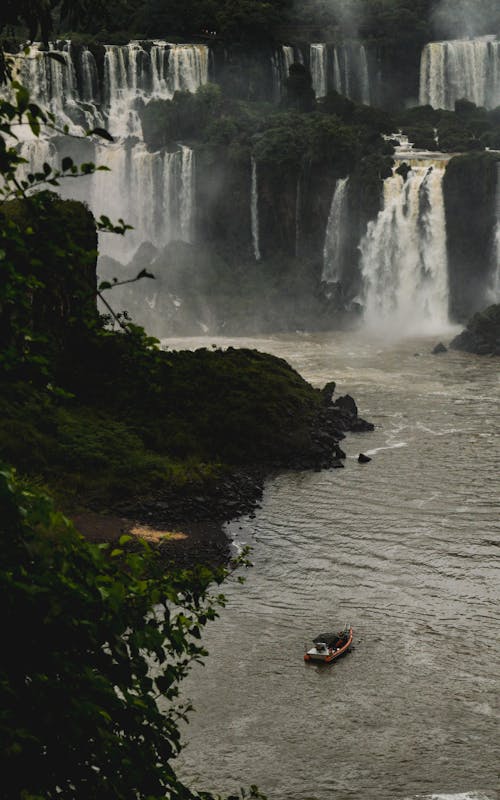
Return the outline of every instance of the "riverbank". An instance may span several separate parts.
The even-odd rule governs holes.
[[[298,470],[343,468],[345,455],[339,444],[348,431],[373,431],[373,425],[358,416],[356,403],[349,395],[332,400],[335,385],[332,381],[320,392],[324,405],[318,409],[312,437],[314,448],[294,456],[286,465],[278,462],[258,465],[246,470],[236,469],[203,484],[188,484],[174,489],[165,486],[161,491],[138,500],[123,498],[114,503],[112,514],[88,509],[71,516],[77,528],[90,542],[115,544],[124,534],[146,541],[159,548],[164,561],[183,568],[190,568],[197,564],[204,564],[214,569],[227,564],[232,556],[231,543],[225,530],[225,524],[243,515],[252,515],[261,501],[266,479],[282,469]]]

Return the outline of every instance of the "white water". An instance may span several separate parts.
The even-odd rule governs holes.
[[[464,98],[480,106],[494,108],[500,105],[500,42],[490,37],[474,39],[434,42],[425,45],[422,53],[420,75],[420,105],[430,104],[435,108],[454,110],[455,100]]]
[[[315,43],[310,45],[309,61],[313,88],[317,98],[324,97],[329,90],[333,89],[339,93],[359,102],[369,104],[371,95],[367,54],[364,46],[357,43],[347,45],[331,46],[324,43]]]
[[[322,43],[315,43],[310,45],[310,67],[313,89],[317,98],[323,97],[327,94],[328,88],[327,74],[328,72],[328,53],[326,44]]]
[[[367,57],[365,48],[361,45],[358,52],[360,91],[360,98],[362,103],[369,105],[370,103],[370,83]]]
[[[302,211],[302,199],[301,180],[302,176],[300,173],[297,179],[296,193],[295,214],[295,256],[298,257],[300,250],[300,246],[301,228],[300,223]]]
[[[261,257],[259,237],[259,224],[258,201],[258,179],[257,166],[254,156],[251,159],[251,200],[250,204],[251,210],[251,231],[254,255],[255,261],[260,261]]]
[[[489,298],[492,303],[500,303],[500,161],[497,165],[496,209],[496,226],[493,253],[492,276],[489,293]]]
[[[347,211],[348,178],[342,178],[337,181],[333,196],[327,224],[323,256],[323,269],[322,280],[331,283],[337,283],[341,281],[343,268],[343,247],[347,233],[346,229],[348,224]]]
[[[30,90],[33,100],[54,113],[59,126],[67,125],[73,136],[83,136],[85,131],[97,127],[105,127],[117,138],[114,144],[103,144],[101,139],[82,140],[82,161],[91,160],[112,170],[77,180],[64,181],[60,191],[63,197],[74,197],[87,203],[97,217],[104,213],[113,220],[123,219],[134,228],[124,239],[107,236],[100,239],[100,252],[127,259],[141,242],[149,241],[159,247],[177,238],[191,243],[194,236],[195,206],[195,172],[193,151],[184,145],[171,152],[150,152],[143,143],[139,107],[152,99],[170,99],[176,90],[193,91],[208,81],[208,48],[203,45],[173,45],[159,40],[147,45],[143,42],[133,42],[124,46],[106,45],[104,56],[104,82],[100,88],[94,55],[87,48],[75,48],[68,42],[56,45],[66,62],[65,66],[45,56],[38,46],[33,47],[29,56],[16,56],[15,63],[16,75]],[[70,142],[43,138],[37,140],[23,130],[22,154],[28,158],[30,172],[39,169],[44,161],[56,167],[69,146],[78,161],[78,139]]]
[[[286,81],[289,76],[289,72],[290,66],[294,63],[303,63],[303,57],[299,48],[287,45],[282,45],[275,53],[272,59],[273,89],[274,101],[278,103],[282,100],[286,93]]]
[[[442,184],[445,163],[416,160],[406,180],[396,173],[384,182],[383,207],[376,220],[370,223],[366,235],[361,243],[361,266],[364,284],[364,322],[369,329],[386,331],[388,335],[409,335],[417,333],[438,333],[448,328],[448,278],[445,217]]]

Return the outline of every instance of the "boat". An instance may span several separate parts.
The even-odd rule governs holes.
[[[346,625],[340,632],[326,633],[321,633],[313,639],[314,646],[303,654],[305,662],[323,663],[327,664],[332,662],[346,653],[350,649],[353,639],[353,630],[350,625]]]

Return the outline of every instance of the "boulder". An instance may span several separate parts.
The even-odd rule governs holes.
[[[441,341],[440,343],[436,345],[432,351],[432,354],[438,354],[445,353],[447,352],[447,348],[445,346]]]
[[[473,353],[480,355],[500,355],[500,303],[489,307],[482,312],[474,315],[469,321],[465,330],[454,339],[450,344],[450,349],[460,350]]]
[[[325,405],[330,405],[333,400],[333,395],[335,391],[336,385],[336,381],[330,381],[321,389],[321,393],[323,401]]]
[[[364,454],[360,453],[358,457],[358,462],[361,463],[369,463],[372,459]]]
[[[339,397],[334,403],[334,406],[340,409],[353,417],[357,417],[358,410],[355,402],[353,398],[349,395]]]

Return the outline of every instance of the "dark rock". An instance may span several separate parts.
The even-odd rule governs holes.
[[[450,343],[450,349],[459,350],[474,353],[480,355],[500,355],[500,303],[489,307],[484,311],[473,316],[467,324],[467,328]]]
[[[369,432],[374,430],[375,426],[371,423],[361,418],[357,418],[352,424],[349,429],[353,432]]]
[[[361,463],[368,463],[372,460],[369,456],[363,455],[365,454],[360,453],[358,457],[358,462]]]
[[[436,345],[432,351],[432,354],[438,354],[445,353],[447,352],[447,348],[445,346],[441,341],[440,343]]]
[[[321,391],[322,398],[325,405],[329,406],[332,402],[336,386],[336,381],[330,381],[325,385]]]
[[[338,458],[332,461],[330,466],[334,469],[343,468],[344,468],[345,465],[344,465],[343,461]]]
[[[356,404],[353,398],[349,395],[345,395],[340,397],[335,401],[334,406],[342,410],[355,417],[356,417],[358,412]]]
[[[346,454],[338,445],[334,445],[333,451],[337,459],[344,459],[346,458]]]

